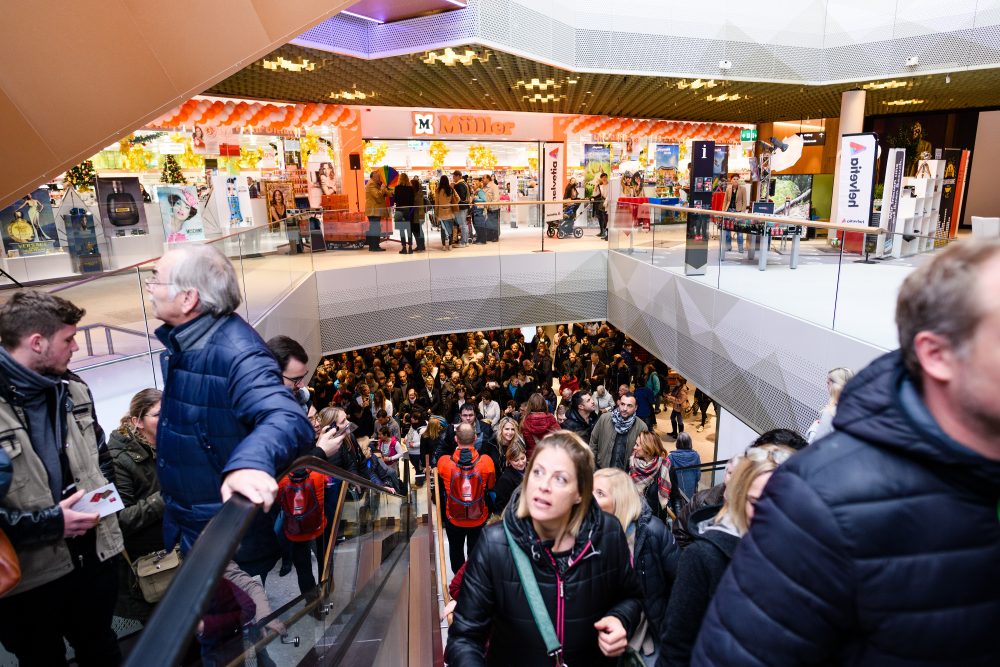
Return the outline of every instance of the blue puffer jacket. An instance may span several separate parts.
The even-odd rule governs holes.
[[[834,433],[790,459],[772,476],[756,509],[750,531],[742,541],[705,617],[693,657],[693,665],[850,665],[855,666],[1000,665],[1000,643],[996,639],[1000,610],[1000,520],[1000,461],[992,461],[960,445],[940,430],[903,369],[899,351],[880,357],[849,383],[838,405]]]
[[[161,326],[155,333],[166,349],[160,358],[165,383],[157,435],[157,465],[162,494],[165,502],[164,539],[167,545],[180,542],[185,552],[221,505],[220,484],[225,473],[247,468],[265,471],[273,476],[282,471],[297,456],[313,447],[314,431],[293,396],[282,383],[279,367],[260,336],[237,314],[219,318],[207,314],[178,327]]]
[[[694,468],[687,470],[679,470],[677,469],[701,465],[700,455],[693,449],[678,449],[668,453],[672,468],[674,469],[678,487],[689,500],[696,493],[701,474],[701,470]]]

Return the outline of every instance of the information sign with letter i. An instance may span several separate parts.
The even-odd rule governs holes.
[[[715,159],[715,141],[696,141],[692,143],[690,170],[690,208],[711,209],[713,175]],[[709,215],[688,213],[685,254],[685,275],[704,275],[708,261]]]

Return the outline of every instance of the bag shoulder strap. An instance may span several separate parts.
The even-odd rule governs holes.
[[[561,652],[562,648],[545,605],[528,557],[516,543],[504,521],[503,526],[507,542],[513,557],[516,568],[535,623],[542,637],[549,655],[557,655]]]

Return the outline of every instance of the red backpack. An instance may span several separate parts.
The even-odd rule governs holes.
[[[288,485],[283,487],[281,497],[281,507],[285,514],[283,528],[286,536],[290,539],[307,540],[322,534],[324,521],[324,514],[317,497],[314,485],[309,475],[301,480],[290,477]]]
[[[489,515],[485,499],[485,485],[482,476],[475,468],[481,456],[477,454],[471,462],[467,464],[456,461],[456,470],[452,473],[449,485],[447,503],[447,514],[450,519],[462,521],[477,521],[484,520]]]

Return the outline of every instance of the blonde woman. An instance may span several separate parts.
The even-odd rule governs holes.
[[[512,446],[517,446],[526,451],[526,445],[521,433],[518,421],[512,417],[508,416],[504,416],[496,424],[495,430],[497,446],[501,455],[505,460],[508,451]]]
[[[840,396],[846,384],[855,375],[849,368],[839,367],[829,371],[826,382],[829,398],[827,405],[821,410],[817,419],[807,432],[806,437],[810,444],[833,432],[832,422],[835,415]]]
[[[485,665],[486,644],[489,640],[489,664],[550,667],[554,664],[535,622],[515,561],[515,550],[526,556],[529,580],[535,579],[562,650],[558,657],[567,665],[614,665],[627,646],[627,636],[636,629],[641,613],[641,588],[632,567],[625,535],[615,518],[602,512],[593,499],[594,457],[588,446],[575,434],[563,430],[543,437],[536,447],[521,484],[499,522],[486,528],[472,557],[467,562],[461,592],[448,639],[445,661],[453,665]]]
[[[596,471],[594,479],[594,497],[601,509],[617,518],[626,534],[632,556],[633,565],[643,590],[644,620],[628,644],[641,653],[648,664],[655,664],[666,625],[666,608],[676,574],[679,550],[669,530],[642,499],[631,477],[620,469],[606,468]]]
[[[667,609],[667,624],[663,647],[665,661],[660,662],[672,667],[690,665],[691,653],[709,603],[754,515],[754,507],[773,472],[795,452],[790,448],[777,445],[765,445],[748,449],[736,464],[730,481],[726,487],[724,504],[716,516],[692,527],[693,542],[681,554],[676,578]]]

